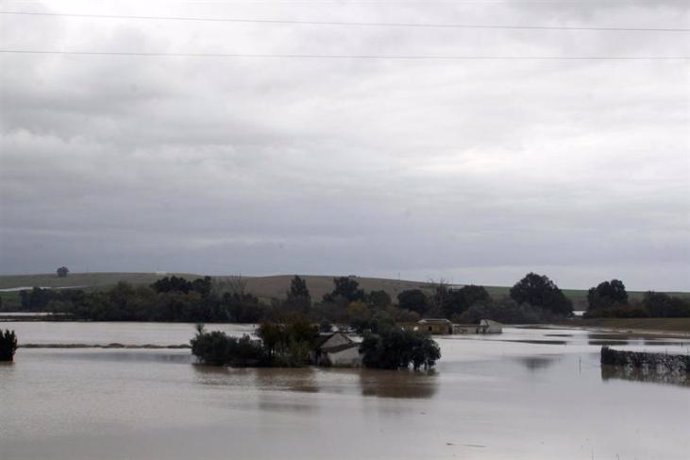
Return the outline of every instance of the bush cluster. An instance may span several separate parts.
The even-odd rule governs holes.
[[[14,331],[8,330],[4,331],[0,329],[0,361],[13,361],[14,355],[16,351],[18,345],[16,336]]]
[[[600,300],[596,303],[590,302],[589,307],[584,316],[586,318],[607,318],[611,317],[622,318],[663,317],[690,317],[690,300],[683,298],[666,294],[649,291],[644,296],[641,302],[634,302],[627,303],[611,302],[602,304]]]
[[[236,367],[262,367],[270,364],[270,360],[268,355],[261,344],[253,340],[247,334],[240,338],[227,336],[224,332],[218,331],[207,332],[201,324],[197,329],[197,335],[190,341],[192,348],[192,352],[202,363],[217,366],[228,365]]]
[[[441,356],[440,349],[437,343],[429,336],[420,332],[403,330],[399,328],[391,327],[376,334],[372,333],[366,334],[360,348],[362,355],[362,364],[368,368],[391,369],[406,369],[411,366],[415,370],[422,368],[426,370],[432,368]]]

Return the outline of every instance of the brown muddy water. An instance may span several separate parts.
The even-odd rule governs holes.
[[[620,334],[596,334],[579,330],[507,328],[501,336],[458,336],[439,338],[443,356],[433,374],[364,370],[320,369],[218,369],[194,364],[188,350],[20,348],[14,364],[0,365],[0,459],[380,459],[687,459],[690,448],[690,387],[684,382],[600,368],[599,347],[603,342],[619,348],[689,353],[690,341],[679,339],[641,339]],[[185,343],[195,334],[192,324],[0,322],[0,328],[14,328],[21,342],[39,344],[83,344],[174,345]],[[235,334],[251,331],[252,327],[231,325],[211,326]]]

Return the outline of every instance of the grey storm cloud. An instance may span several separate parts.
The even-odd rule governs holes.
[[[617,276],[636,289],[690,289],[690,159],[690,76],[688,60],[393,60],[168,57],[164,56],[28,55],[0,53],[0,269],[2,273],[48,272],[63,264],[73,271],[178,271],[217,274],[306,273],[444,279],[459,283],[510,284],[530,270],[542,271],[566,287],[584,287]],[[690,56],[688,32],[408,28],[205,22],[0,14],[1,49],[173,53],[460,56]],[[146,2],[0,2],[0,10],[83,14],[504,25],[687,28],[690,23],[688,3],[676,1],[585,2],[491,1],[480,2]]]

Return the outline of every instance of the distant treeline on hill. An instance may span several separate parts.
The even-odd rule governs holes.
[[[319,300],[313,301],[306,281],[297,275],[293,278],[284,299],[261,299],[247,291],[245,282],[240,278],[224,281],[214,281],[209,276],[190,281],[174,276],[164,278],[148,286],[135,286],[122,282],[109,289],[89,291],[78,289],[53,290],[36,288],[20,292],[22,310],[60,313],[76,319],[100,321],[154,321],[255,323],[267,320],[278,320],[288,314],[298,313],[315,322],[323,320],[351,325],[358,330],[367,330],[373,322],[388,319],[399,322],[413,322],[423,318],[447,318],[455,322],[472,323],[482,319],[491,319],[506,323],[536,323],[550,321],[572,316],[572,303],[548,277],[530,272],[512,287],[507,297],[494,300],[483,286],[469,285],[454,289],[440,282],[429,290],[413,289],[401,291],[394,300],[385,290],[363,291],[354,277],[337,277],[333,279],[333,289]],[[613,279],[589,290],[589,317],[604,316],[690,316],[690,306],[687,300],[652,292],[647,293],[642,302],[630,304],[622,282]]]
[[[660,317],[670,318],[675,317],[690,317],[690,299],[670,295],[651,291],[645,293],[641,301],[631,301],[622,281],[614,279],[610,281],[605,281],[590,289],[587,296],[588,308],[584,316],[588,318],[604,318],[608,317],[629,318]]]

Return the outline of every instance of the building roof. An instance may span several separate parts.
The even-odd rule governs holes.
[[[359,347],[359,343],[352,342],[352,343],[343,344],[335,346],[327,347],[322,348],[322,351],[328,353],[335,353],[356,347]]]
[[[336,332],[324,333],[320,333],[316,341],[316,347],[319,348],[334,336],[339,335],[343,336],[350,344],[354,343],[352,339],[342,332],[340,331],[334,331]]]
[[[450,320],[443,318],[427,318],[419,321],[419,324],[451,324]]]

